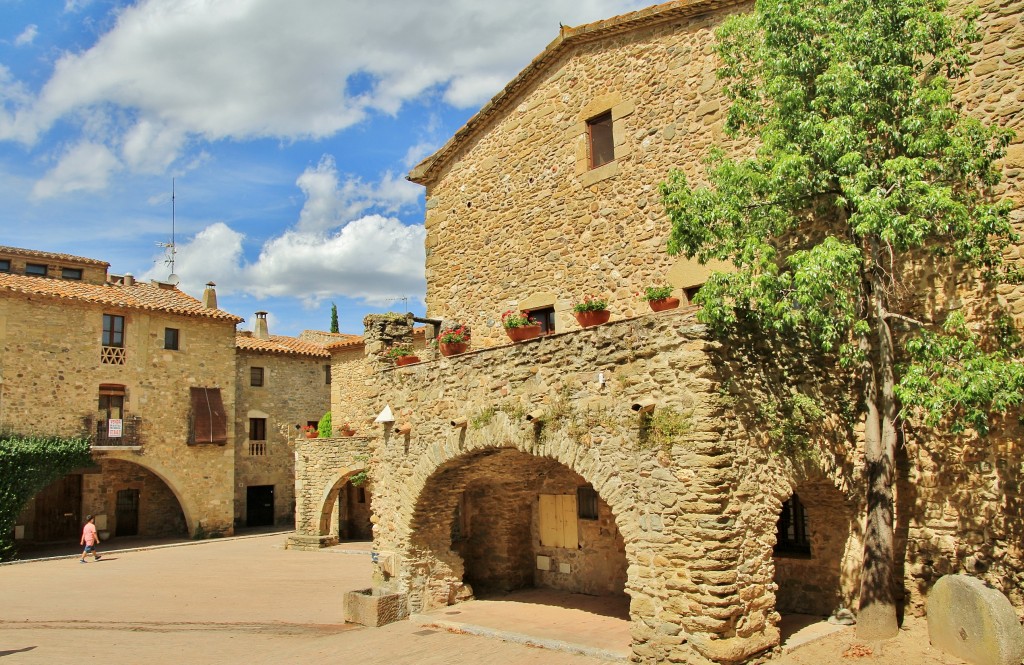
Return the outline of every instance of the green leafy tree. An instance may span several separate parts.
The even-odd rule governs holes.
[[[330,332],[335,333],[339,333],[339,325],[337,308],[336,304],[332,303],[331,311]]]
[[[729,18],[718,31],[719,76],[730,104],[726,128],[730,138],[755,140],[753,157],[735,158],[716,148],[709,160],[706,186],[693,186],[676,170],[662,186],[663,201],[673,224],[668,250],[701,261],[730,261],[736,271],[713,274],[697,296],[703,320],[722,333],[741,322],[786,335],[797,335],[838,356],[863,388],[868,511],[858,625],[862,638],[895,636],[897,629],[893,584],[893,487],[898,418],[920,409],[929,423],[965,423],[984,431],[985,412],[1020,405],[1024,380],[1006,350],[987,350],[954,321],[948,331],[917,319],[904,296],[913,284],[911,266],[933,252],[959,271],[973,271],[987,279],[1017,279],[1002,263],[1002,250],[1016,239],[1009,221],[1009,202],[993,202],[992,189],[1001,179],[994,162],[1003,155],[1012,134],[961,114],[952,96],[951,80],[966,75],[969,44],[978,39],[974,12],[953,18],[942,0],[759,0],[753,12]],[[919,331],[928,331],[906,346],[908,366],[900,367],[902,330]],[[995,392],[982,375],[998,369],[1007,382]]]
[[[90,445],[87,438],[70,438],[27,436],[8,434],[0,436],[0,560],[12,559],[16,552],[11,536],[19,513],[29,499],[55,480],[74,469],[91,463]]]

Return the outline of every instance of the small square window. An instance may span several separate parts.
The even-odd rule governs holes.
[[[687,300],[687,304],[693,304],[693,301],[703,285],[702,284],[693,286],[683,289],[683,292]]]
[[[577,498],[578,518],[588,520],[598,520],[598,496],[593,487],[587,486],[577,487]]]
[[[179,329],[171,328],[165,328],[164,343],[164,349],[169,350],[179,350]]]
[[[103,319],[102,344],[105,347],[115,347],[119,348],[124,346],[125,317],[124,316],[104,314]]]
[[[795,492],[782,506],[777,524],[777,542],[773,551],[776,556],[794,555],[801,556],[811,556],[811,550],[807,521],[804,506]]]
[[[250,367],[250,386],[264,386],[264,367]]]
[[[249,418],[249,439],[255,441],[266,441],[266,418]]]
[[[549,307],[540,309],[530,310],[528,315],[538,321],[541,325],[541,335],[547,335],[555,332],[555,312],[554,307]]]
[[[35,276],[47,276],[47,266],[43,264],[26,264],[25,269],[25,274]]]
[[[61,269],[61,278],[67,280],[81,280],[83,276],[83,273],[82,269],[70,268],[65,267]]]
[[[11,267],[10,260],[6,259],[0,259],[0,272],[10,272]]]
[[[596,168],[614,160],[613,122],[611,111],[606,112],[587,121],[587,129],[590,158],[590,168]]]

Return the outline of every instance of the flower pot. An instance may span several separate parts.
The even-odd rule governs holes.
[[[539,325],[513,327],[515,328],[505,328],[505,331],[509,338],[514,342],[518,342],[535,338],[539,336],[541,332],[541,326]]]
[[[351,437],[355,435],[355,431],[350,429],[348,430],[341,430],[340,432],[341,436],[346,437]]]
[[[600,325],[608,322],[610,315],[610,310],[598,310],[594,311],[574,312],[574,315],[580,325],[585,328]]]
[[[661,298],[663,299],[649,300],[648,302],[652,310],[656,312],[677,308],[680,303],[680,299],[676,297]]]
[[[312,439],[314,438],[318,438],[318,432],[314,431],[310,432],[306,432],[306,438]]]
[[[468,348],[468,342],[450,342],[452,343],[439,342],[438,344],[441,354],[446,357],[465,352]]]
[[[411,364],[420,362],[420,358],[416,356],[400,356],[395,358],[395,366],[403,366]]]

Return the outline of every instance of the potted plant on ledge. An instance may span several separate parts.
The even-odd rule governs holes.
[[[608,301],[602,298],[595,298],[591,296],[586,296],[582,301],[578,302],[573,305],[573,312],[575,317],[581,326],[585,328],[600,325],[606,323],[610,317],[610,313],[607,309]]]
[[[412,346],[408,344],[400,344],[389,349],[386,354],[389,359],[393,360],[396,366],[402,366],[420,362],[420,358],[414,354]]]
[[[339,428],[339,432],[341,436],[346,437],[351,437],[355,435],[355,431],[347,422],[342,424]]]
[[[311,425],[305,425],[301,427],[302,434],[307,438],[318,438],[318,427]]]
[[[647,301],[652,310],[656,312],[676,308],[680,305],[680,299],[671,295],[675,287],[668,285],[646,287],[642,298]]]
[[[508,337],[514,342],[524,341],[538,337],[541,331],[541,324],[530,316],[528,312],[523,311],[519,312],[512,310],[508,310],[502,314],[502,324]]]
[[[437,343],[441,354],[447,357],[453,355],[465,352],[468,348],[470,337],[470,333],[463,324],[449,329],[443,329],[437,337]]]

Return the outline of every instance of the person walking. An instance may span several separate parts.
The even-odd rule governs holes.
[[[86,555],[91,553],[96,561],[100,560],[101,556],[96,551],[96,546],[100,543],[94,522],[94,517],[88,514],[82,533],[81,544],[85,546],[79,563],[86,563]]]

